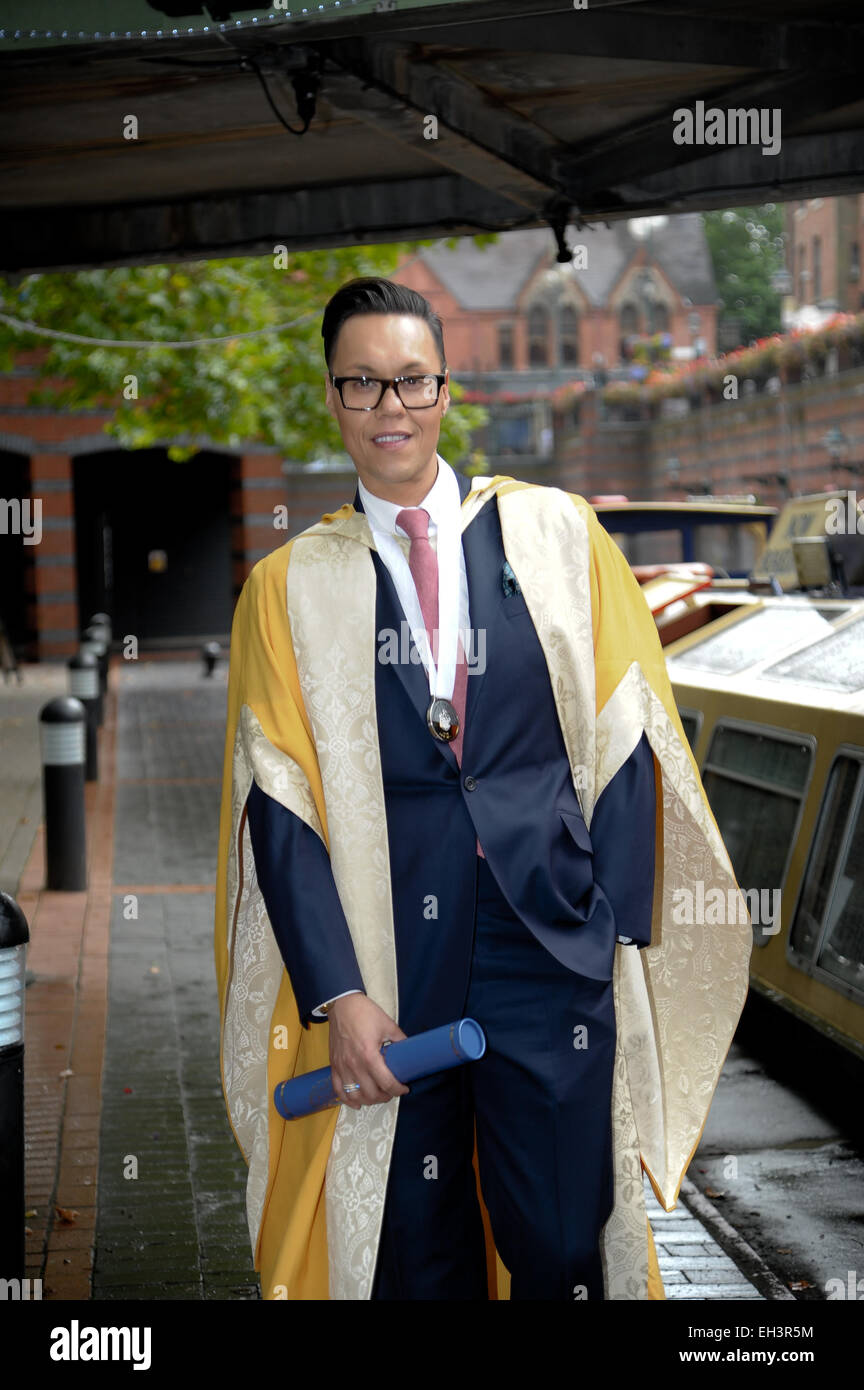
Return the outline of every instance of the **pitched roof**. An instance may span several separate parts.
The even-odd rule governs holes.
[[[568,246],[583,244],[587,247],[587,267],[573,272],[592,305],[603,306],[621,274],[641,245],[646,244],[649,260],[659,266],[680,294],[696,304],[713,304],[718,296],[700,213],[687,213],[668,218],[666,225],[654,229],[650,243],[643,243],[634,235],[627,219],[610,224],[568,228]],[[544,264],[555,265],[555,245],[550,229],[537,228],[501,233],[497,241],[482,250],[466,237],[452,251],[442,244],[423,250],[419,256],[465,310],[514,309],[520,294],[534,272]]]

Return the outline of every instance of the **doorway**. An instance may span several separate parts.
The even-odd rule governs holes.
[[[233,608],[230,523],[230,459],[205,450],[184,463],[173,463],[162,448],[137,451],[118,450],[78,458],[74,470],[77,560],[80,610],[83,618],[102,610],[111,617],[115,641],[129,634],[136,636],[140,646],[179,645],[182,641],[224,637],[229,633]]]

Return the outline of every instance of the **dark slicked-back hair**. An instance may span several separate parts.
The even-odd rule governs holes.
[[[347,318],[360,314],[396,314],[417,316],[428,325],[440,355],[442,372],[446,367],[442,320],[425,298],[414,290],[386,279],[375,277],[362,277],[348,282],[332,296],[325,309],[321,328],[326,363],[329,369],[339,331]]]

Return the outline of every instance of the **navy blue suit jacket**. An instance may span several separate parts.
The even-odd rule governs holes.
[[[449,745],[433,738],[427,730],[428,681],[421,663],[376,663],[376,702],[382,776],[386,806],[399,991],[399,1023],[408,1034],[445,1023],[462,1014],[472,955],[478,836],[496,881],[515,912],[546,948],[567,967],[596,980],[610,980],[617,933],[632,937],[638,947],[650,943],[654,874],[655,793],[653,756],[646,736],[598,798],[589,835],[575,794],[544,655],[522,594],[503,582],[505,560],[496,498],[484,506],[463,533],[472,629],[486,631],[485,671],[468,675],[461,770]],[[325,848],[317,834],[253,783],[246,805],[259,885],[291,980],[303,1025],[321,1002],[363,984]],[[377,576],[376,627],[380,655],[386,631],[400,633],[404,615],[389,574],[376,551],[371,552]],[[471,482],[457,473],[463,499]]]

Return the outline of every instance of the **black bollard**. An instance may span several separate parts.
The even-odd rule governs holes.
[[[98,623],[91,623],[82,631],[82,641],[93,644],[94,650],[99,659],[100,677],[100,682],[103,692],[107,687],[107,671],[108,649],[110,642],[110,630]]]
[[[86,712],[82,703],[74,697],[57,697],[43,707],[39,715],[42,738],[46,874],[46,886],[49,891],[80,891],[86,889],[86,860],[84,788]]]
[[[86,714],[86,742],[85,781],[98,781],[98,726],[99,674],[96,656],[90,650],[81,652],[67,662],[69,673],[69,694],[83,704]]]
[[[109,617],[103,613],[98,613],[91,618],[86,631],[97,630],[105,648],[104,654],[101,659],[100,668],[103,672],[103,691],[107,691],[107,685],[108,667],[112,637],[112,625]]]
[[[204,664],[204,677],[212,677],[215,669],[216,664],[221,653],[221,648],[218,642],[212,641],[203,645],[202,650],[202,657]]]
[[[11,896],[0,891],[0,1278],[21,1280],[25,1277],[24,1067],[24,1018],[25,958],[29,932],[23,912]]]
[[[99,612],[91,616],[89,626],[100,626],[106,629],[108,633],[108,640],[110,641],[112,634],[112,624],[110,616],[107,613]]]
[[[107,658],[108,642],[106,630],[100,627],[90,626],[82,632],[79,651],[92,653],[97,660],[99,681],[97,716],[97,722],[101,727],[104,717],[104,696],[107,689]]]

